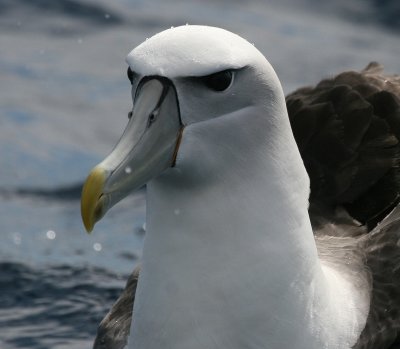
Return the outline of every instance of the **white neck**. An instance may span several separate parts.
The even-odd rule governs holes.
[[[215,348],[263,348],[336,349],[351,348],[363,326],[352,313],[341,311],[353,303],[341,289],[349,286],[320,264],[307,212],[308,179],[290,129],[285,111],[274,111],[275,119],[265,117],[265,111],[253,107],[211,120],[190,125],[185,129],[176,167],[168,171],[148,185],[148,216],[142,268],[134,308],[134,316],[129,348],[151,349],[160,348],[182,349]]]

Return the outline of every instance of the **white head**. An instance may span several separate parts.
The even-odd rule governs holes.
[[[129,65],[128,74],[132,84],[132,96],[134,105],[131,118],[121,139],[111,154],[93,170],[85,185],[82,201],[82,213],[87,230],[91,230],[95,222],[101,218],[109,208],[126,195],[172,167],[181,168],[188,166],[209,175],[216,169],[206,168],[218,166],[219,159],[211,156],[209,161],[203,156],[210,148],[201,151],[202,136],[205,143],[218,142],[218,133],[230,134],[231,144],[225,144],[229,151],[251,158],[255,148],[256,152],[274,152],[294,163],[292,167],[296,169],[297,185],[300,177],[307,201],[308,180],[295,146],[287,116],[284,97],[280,83],[272,67],[262,54],[251,44],[239,36],[219,28],[187,25],[166,30],[145,41],[129,53],[126,60]],[[247,116],[246,124],[236,123],[232,121]],[[202,127],[208,131],[203,134],[199,131]],[[189,152],[198,151],[195,157]],[[258,110],[250,114],[249,109]]]
[[[280,83],[273,69],[263,55],[251,44],[237,35],[223,29],[205,26],[192,26],[188,25],[170,29],[157,34],[144,42],[129,53],[126,60],[134,74],[133,92],[140,80],[145,76],[161,76],[170,79],[174,84],[177,91],[182,121],[184,125],[217,117],[248,106],[266,102],[273,93],[281,93]],[[213,90],[211,78],[208,87],[207,80],[201,78],[226,71],[227,75],[215,76],[221,85],[222,91]]]

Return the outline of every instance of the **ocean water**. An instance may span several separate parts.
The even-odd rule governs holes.
[[[140,191],[119,204],[98,224],[92,236],[85,234],[80,219],[79,205],[80,187],[89,170],[111,150],[127,122],[127,112],[131,109],[130,86],[126,74],[125,56],[134,46],[163,29],[184,24],[205,24],[224,27],[246,38],[264,53],[276,70],[286,93],[300,86],[316,83],[323,78],[347,69],[361,69],[373,60],[383,63],[389,73],[400,73],[400,6],[398,1],[358,0],[351,1],[279,0],[264,1],[260,0],[243,1],[119,0],[113,2],[81,0],[0,0],[0,242],[0,348],[70,349],[91,347],[98,323],[117,297],[129,273],[139,261],[145,230],[145,190]]]

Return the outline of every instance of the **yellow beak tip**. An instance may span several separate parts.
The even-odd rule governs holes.
[[[84,226],[87,233],[89,234],[93,231],[94,225],[95,224],[90,224],[89,222],[85,222],[84,220]]]
[[[84,184],[82,191],[81,202],[81,214],[84,226],[87,232],[89,233],[92,231],[96,221],[99,216],[98,214],[99,210],[99,200],[102,194],[104,186],[107,176],[106,172],[102,167],[96,166],[90,173]]]

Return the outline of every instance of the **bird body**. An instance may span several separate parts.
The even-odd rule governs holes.
[[[284,166],[270,166],[274,160],[271,152],[260,151],[271,144],[271,137],[257,137],[258,130],[269,126],[247,119],[258,116],[257,110],[248,109],[244,112],[226,116],[227,120],[217,118],[203,124],[189,126],[185,132],[192,132],[190,136],[184,133],[180,151],[180,168],[174,168],[149,183],[147,196],[148,204],[147,232],[142,261],[142,268],[135,306],[135,322],[131,334],[132,348],[154,347],[190,348],[218,346],[236,348],[278,347],[319,348],[342,348],[352,345],[364,326],[368,308],[368,286],[360,288],[348,282],[331,266],[320,265],[307,212],[308,181],[297,152],[288,152]],[[337,336],[340,332],[340,341],[334,346],[326,346],[330,335]],[[240,137],[243,118],[252,125],[247,128],[247,137]],[[277,143],[295,149],[293,141]],[[274,148],[278,153],[286,153],[282,148]],[[222,131],[231,129],[229,137]],[[351,308],[357,308],[356,312],[347,312]],[[268,174],[268,182],[261,173]],[[240,154],[246,148],[249,154]],[[286,136],[284,131],[277,136]],[[187,145],[184,139],[191,139]]]
[[[294,348],[321,349],[368,348],[381,315],[373,300],[377,297],[374,289],[387,290],[374,281],[376,258],[372,258],[376,247],[389,242],[391,253],[400,255],[395,237],[381,238],[393,223],[383,223],[370,234],[346,212],[342,216],[332,200],[322,201],[318,195],[309,208],[310,183],[306,168],[320,168],[312,152],[305,167],[292,131],[280,82],[269,63],[254,46],[238,36],[221,29],[201,26],[184,26],[165,31],[146,41],[131,52],[127,59],[134,100],[133,115],[123,136],[111,155],[92,171],[83,189],[82,210],[85,224],[89,231],[108,209],[134,188],[147,183],[147,225],[140,275],[136,291],[128,349],[174,348]],[[294,108],[301,112],[302,100]],[[387,333],[398,333],[393,325]],[[127,166],[134,171],[124,171]]]

